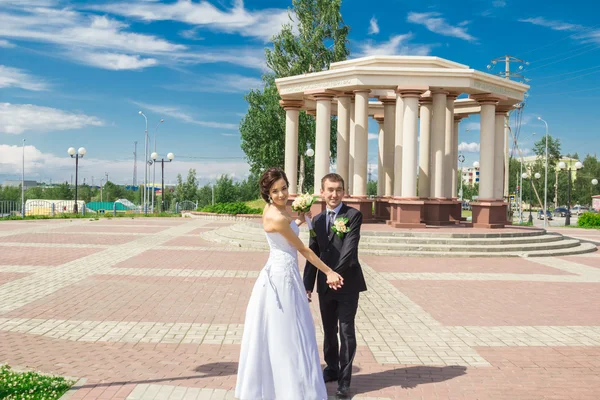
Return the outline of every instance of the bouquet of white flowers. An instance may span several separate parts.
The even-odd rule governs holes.
[[[291,206],[292,210],[299,213],[306,213],[310,210],[313,203],[315,202],[316,198],[309,194],[302,194],[297,196],[293,202]],[[307,224],[309,231],[311,237],[315,237],[316,235],[311,223],[310,219],[305,215],[305,220]]]

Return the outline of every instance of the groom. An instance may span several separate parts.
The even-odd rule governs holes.
[[[367,290],[361,267],[358,260],[358,249],[362,219],[361,212],[342,203],[345,192],[344,181],[340,175],[332,173],[323,177],[321,181],[321,196],[326,204],[326,210],[315,217],[312,222],[317,237],[311,237],[309,246],[322,261],[343,277],[343,286],[337,290],[330,289],[326,282],[326,276],[310,263],[306,264],[303,278],[309,301],[317,279],[317,289],[324,332],[324,358],[327,365],[323,372],[325,382],[338,381],[337,396],[348,397],[351,378],[352,364],[356,351],[355,316],[358,308],[359,292]],[[332,229],[336,220],[346,217],[348,232],[339,236]],[[338,343],[338,324],[341,338],[341,349]]]

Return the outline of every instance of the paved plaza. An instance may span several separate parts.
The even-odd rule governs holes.
[[[264,250],[235,247],[203,240],[201,234],[232,223],[215,220],[164,218],[119,218],[94,220],[0,221],[0,363],[71,377],[79,383],[67,396],[71,399],[232,399],[246,305],[254,282],[269,254]],[[576,256],[552,258],[420,258],[373,256],[361,257],[369,290],[361,295],[357,320],[358,347],[351,390],[356,400],[429,399],[600,399],[600,252]],[[563,229],[559,232],[600,245],[600,230]],[[311,302],[319,343],[322,337],[317,301]],[[336,384],[328,384],[329,394],[335,394]]]

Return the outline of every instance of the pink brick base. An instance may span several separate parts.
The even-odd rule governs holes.
[[[26,243],[38,243],[61,244],[83,244],[106,245],[116,245],[130,242],[139,238],[139,236],[131,235],[84,235],[56,233],[47,233],[21,234],[2,238],[3,242]]]

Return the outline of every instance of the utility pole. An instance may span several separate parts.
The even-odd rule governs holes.
[[[486,68],[491,71],[498,62],[504,62],[505,66],[504,70],[496,74],[508,80],[512,78],[521,79],[521,83],[530,81],[530,79],[526,78],[518,72],[511,72],[510,65],[512,62],[519,63],[518,71],[522,71],[525,65],[526,67],[530,63],[510,55],[506,55],[492,60],[490,64]],[[506,201],[508,201],[509,195],[509,167],[510,163],[509,152],[509,138],[510,116],[510,111],[506,113],[505,118],[504,131],[505,145],[504,188],[504,197]],[[523,107],[522,103],[519,108]]]
[[[134,151],[133,153],[134,159],[133,174],[132,187],[135,187],[137,183],[137,141],[135,141],[134,144]]]
[[[25,216],[25,195],[24,197],[25,191],[24,181],[25,159],[25,138],[21,141],[23,142],[22,151],[22,171],[21,192],[21,212],[23,219]]]

